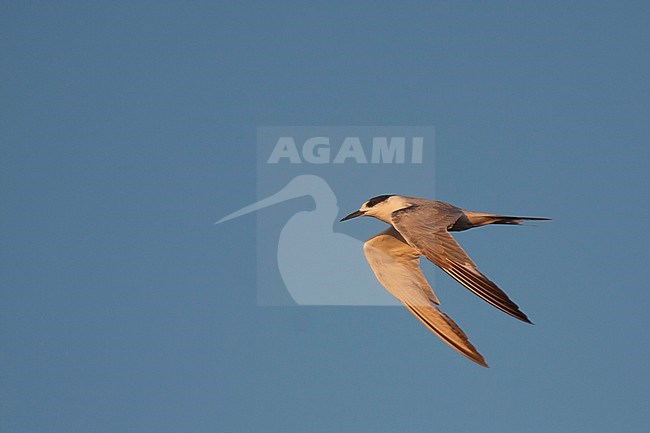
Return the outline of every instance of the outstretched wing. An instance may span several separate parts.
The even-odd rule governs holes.
[[[370,266],[380,283],[394,296],[417,318],[430,330],[450,346],[479,365],[488,367],[483,357],[468,340],[465,334],[456,323],[431,303],[439,304],[438,300],[426,280],[419,266],[419,252],[407,243],[404,239],[392,226],[391,227],[364,243],[364,252]]]
[[[480,272],[475,264],[447,230],[449,226],[453,224],[459,216],[457,212],[446,209],[439,209],[432,205],[418,205],[403,209],[393,212],[391,219],[393,225],[410,245],[414,247],[424,256],[468,289],[495,307],[514,317],[527,323],[531,323],[529,319],[509,297],[493,282]]]

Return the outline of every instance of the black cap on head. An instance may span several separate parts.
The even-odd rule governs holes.
[[[367,203],[367,207],[372,207],[386,200],[393,195],[382,195],[371,198]]]

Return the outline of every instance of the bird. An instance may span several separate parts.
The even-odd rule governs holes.
[[[525,313],[492,281],[486,277],[452,236],[450,232],[461,231],[492,224],[518,225],[525,221],[543,221],[551,218],[509,216],[465,210],[446,202],[396,195],[380,195],[367,200],[359,209],[342,218],[341,222],[362,216],[373,217],[390,225],[390,227],[366,241],[363,248],[367,262],[381,285],[400,302],[425,326],[452,348],[479,365],[488,367],[485,360],[458,325],[437,307],[441,303],[424,276],[420,267],[420,257],[424,257],[440,268],[463,286],[498,309],[526,323],[532,323]]]

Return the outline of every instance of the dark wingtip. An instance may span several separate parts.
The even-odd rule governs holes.
[[[516,311],[512,312],[513,313],[506,311],[505,312],[520,320],[521,321],[532,325],[533,323],[528,317],[527,315],[517,308]]]
[[[486,368],[490,368],[489,366],[482,357],[479,359],[477,359],[471,358],[472,362],[473,361],[477,364],[481,366]]]
[[[515,316],[515,317],[528,324],[533,325],[535,324],[523,313],[521,313],[522,315],[521,317],[517,316]]]

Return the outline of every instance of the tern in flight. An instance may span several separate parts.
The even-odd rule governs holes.
[[[364,203],[359,209],[340,220],[344,221],[361,216],[372,216],[392,226],[364,243],[365,256],[378,281],[417,318],[430,330],[455,350],[480,365],[487,367],[484,358],[469,341],[466,335],[455,322],[437,308],[439,301],[423,274],[419,264],[419,257],[423,256],[440,268],[465,287],[498,309],[524,322],[531,323],[529,319],[509,297],[493,282],[480,272],[475,264],[449,233],[455,231],[461,231],[490,224],[503,224],[516,225],[527,220],[550,220],[546,218],[506,216],[468,211],[444,202],[396,195],[383,195],[372,198]]]

